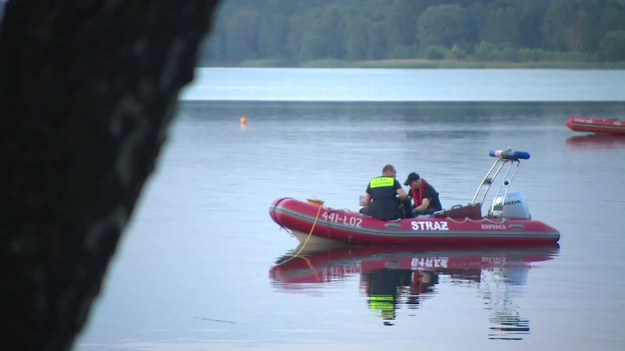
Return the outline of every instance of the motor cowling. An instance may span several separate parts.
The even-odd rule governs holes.
[[[531,219],[529,208],[526,198],[522,192],[510,192],[505,195],[505,201],[503,193],[495,197],[492,208],[491,217],[497,218],[514,219],[523,219],[527,220]]]

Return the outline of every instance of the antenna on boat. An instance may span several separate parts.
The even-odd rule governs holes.
[[[505,192],[502,197],[505,199],[512,181],[516,174],[521,159],[530,159],[530,153],[522,151],[514,151],[510,149],[504,150],[493,150],[489,151],[489,155],[498,159],[493,164],[484,177],[477,189],[470,203],[475,204],[481,193],[481,199],[478,203],[483,204],[488,194],[491,187],[504,167],[507,166],[505,173],[503,182],[499,186],[496,194],[500,195],[501,190],[505,185]],[[496,203],[494,201],[489,212],[492,212]],[[512,176],[508,179],[511,169],[512,171]],[[513,170],[513,165],[516,166]]]

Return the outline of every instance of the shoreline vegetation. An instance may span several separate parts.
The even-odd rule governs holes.
[[[256,68],[366,68],[389,69],[591,69],[614,70],[621,70],[625,69],[625,61],[612,62],[539,61],[515,62],[503,61],[485,61],[457,60],[445,59],[439,60],[417,59],[392,59],[376,60],[356,61],[332,59],[316,60],[311,60],[300,63],[294,64],[285,63],[278,60],[265,59],[261,60],[246,60],[238,64],[225,67]],[[202,67],[224,67],[224,65],[202,65]]]
[[[215,30],[200,53],[199,66],[218,67],[360,68],[427,69],[446,68],[473,69],[625,69],[625,0],[323,0],[222,0],[223,4],[217,14]]]

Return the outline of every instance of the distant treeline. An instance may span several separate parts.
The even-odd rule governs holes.
[[[355,61],[409,59],[528,62],[533,61],[609,62],[625,60],[625,4],[622,0],[351,0],[222,0],[215,27],[205,46],[200,63],[204,65],[240,65],[252,62],[269,65],[298,65],[304,62],[319,60],[344,60]]]

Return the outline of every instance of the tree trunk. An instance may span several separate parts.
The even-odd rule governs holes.
[[[3,244],[0,313],[2,323],[0,343],[3,350],[68,350],[83,327],[124,228],[129,220],[144,183],[153,170],[170,122],[175,112],[180,89],[192,80],[199,46],[210,26],[218,0],[155,0],[151,1],[93,0],[60,1],[10,0],[6,5],[0,29],[0,236]]]

